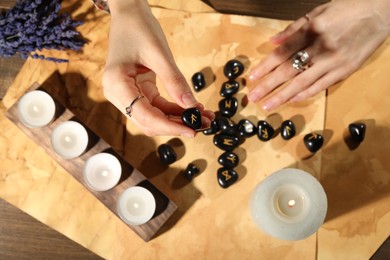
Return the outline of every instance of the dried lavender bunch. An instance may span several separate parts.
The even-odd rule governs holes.
[[[80,50],[85,43],[85,41],[75,29],[84,22],[78,21],[72,21],[68,14],[58,14],[61,7],[61,0],[19,0],[13,8],[0,15],[0,56],[5,57],[10,57],[17,54],[21,57],[25,59],[29,57],[36,59],[43,59],[56,62],[65,62],[69,61],[52,57],[46,57],[36,52],[45,49],[66,50],[64,49]]]

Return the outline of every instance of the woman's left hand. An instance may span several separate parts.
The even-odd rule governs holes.
[[[303,17],[292,23],[283,31],[270,38],[270,42],[280,45],[250,72],[250,79],[255,86],[248,95],[248,99],[255,102],[265,99],[262,104],[263,109],[269,111],[289,101],[294,102],[303,100],[333,85],[349,76],[358,69],[375,50],[383,43],[390,33],[390,0],[334,0],[329,3],[319,6]],[[294,54],[303,50],[309,54],[309,67],[301,72],[293,67],[291,59]],[[285,83],[287,83],[274,95],[265,97]]]

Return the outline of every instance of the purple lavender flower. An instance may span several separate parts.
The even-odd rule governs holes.
[[[76,27],[83,23],[79,21],[72,21],[68,14],[58,14],[61,7],[61,0],[19,0],[13,8],[0,15],[0,56],[5,57],[10,57],[17,54],[21,57],[25,59],[29,57],[36,59],[44,59],[48,61],[61,62],[67,62],[67,60],[50,57],[46,57],[35,52],[45,49],[66,50],[64,49],[80,50],[85,43],[85,41],[76,30]]]

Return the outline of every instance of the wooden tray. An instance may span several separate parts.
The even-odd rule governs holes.
[[[40,128],[29,128],[25,126],[19,121],[17,109],[18,101],[7,111],[6,116],[28,136],[39,145],[70,174],[83,185],[99,200],[116,215],[119,217],[117,213],[117,200],[120,194],[126,189],[132,186],[141,186],[151,191],[155,198],[156,202],[156,210],[154,215],[151,220],[144,224],[137,226],[128,225],[133,231],[145,241],[149,241],[158,231],[168,219],[176,210],[177,206],[151,183],[136,169],[127,162],[102,139],[76,118],[72,112],[54,98],[56,105],[56,116],[53,122],[47,126]],[[101,152],[105,152],[110,153],[117,157],[121,163],[122,167],[122,176],[117,186],[110,190],[101,192],[92,191],[84,181],[82,174],[83,165],[90,156]],[[59,124],[69,120],[73,120],[82,124],[87,130],[89,137],[89,142],[86,152],[79,157],[71,160],[66,160],[61,157],[52,149],[50,139],[52,130]],[[34,83],[27,91],[39,89],[51,94],[37,83]]]

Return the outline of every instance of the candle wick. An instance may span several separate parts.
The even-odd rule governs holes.
[[[296,203],[295,200],[289,200],[288,202],[288,206],[291,207],[293,207],[295,204]]]

